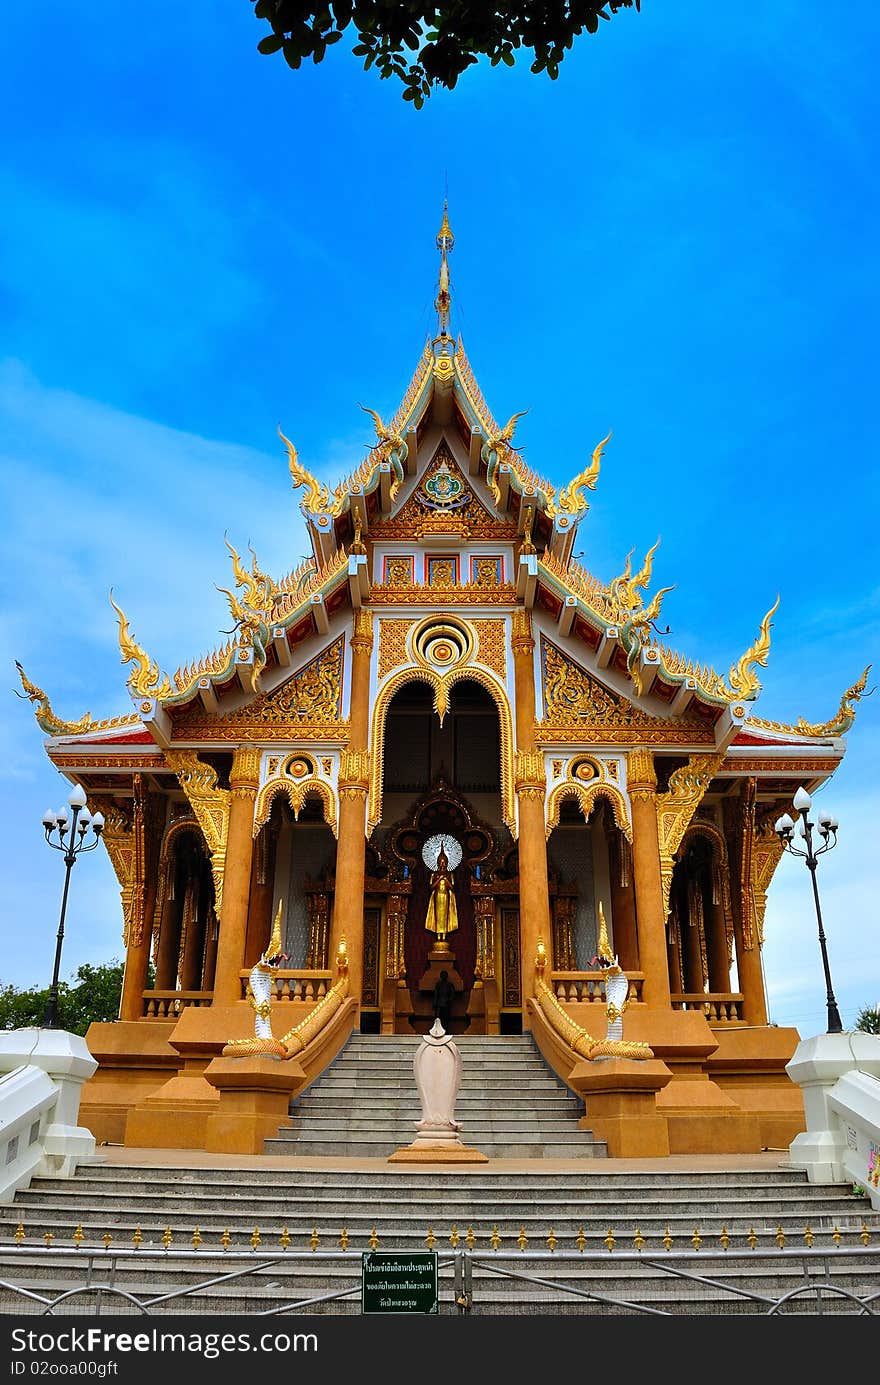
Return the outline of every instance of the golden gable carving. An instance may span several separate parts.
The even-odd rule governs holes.
[[[262,695],[233,712],[212,716],[200,710],[190,711],[174,718],[174,734],[176,739],[203,737],[222,740],[254,739],[254,733],[272,731],[299,734],[304,727],[331,726],[344,736],[340,723],[341,713],[344,637],[340,636],[277,689]]]

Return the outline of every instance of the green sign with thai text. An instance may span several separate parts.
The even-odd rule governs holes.
[[[436,1252],[377,1252],[363,1252],[362,1263],[362,1290],[361,1309],[363,1314],[378,1313],[410,1313],[429,1314],[438,1312],[438,1258]]]

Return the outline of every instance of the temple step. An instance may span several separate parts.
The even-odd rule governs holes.
[[[641,1304],[661,1312],[689,1315],[767,1313],[767,1303],[746,1297],[797,1291],[805,1276],[802,1255],[774,1259],[780,1227],[790,1250],[802,1247],[808,1225],[825,1255],[809,1269],[835,1285],[823,1298],[823,1313],[857,1312],[847,1295],[877,1291],[877,1257],[862,1244],[880,1245],[880,1214],[848,1184],[809,1184],[804,1173],[763,1158],[684,1170],[671,1161],[646,1168],[621,1168],[615,1160],[582,1160],[578,1169],[502,1165],[430,1170],[346,1161],[259,1160],[217,1161],[181,1152],[177,1164],[150,1164],[119,1150],[104,1164],[83,1165],[72,1179],[38,1178],[0,1210],[0,1313],[39,1313],[44,1304],[15,1294],[11,1285],[48,1298],[78,1289],[65,1311],[94,1316],[96,1295],[82,1287],[90,1276],[152,1303],[151,1313],[270,1314],[287,1302],[356,1288],[348,1299],[329,1299],[309,1310],[341,1314],[359,1311],[360,1256],[375,1235],[382,1250],[423,1250],[431,1237],[440,1253],[441,1313],[455,1313],[450,1249],[470,1239],[486,1263],[473,1267],[474,1312],[503,1314],[626,1313],[606,1300]],[[541,1281],[529,1283],[526,1261],[505,1261],[517,1278],[502,1279],[487,1260],[494,1238],[502,1253],[544,1252],[531,1271]],[[702,1246],[689,1281],[670,1274],[664,1238],[690,1255],[696,1231]],[[639,1235],[645,1244],[644,1259],[621,1261]],[[344,1229],[351,1258],[346,1265],[337,1255]],[[112,1253],[132,1247],[137,1227],[140,1251],[126,1258]],[[121,1311],[115,1298],[104,1297],[101,1312]],[[250,1263],[224,1258],[223,1243]],[[191,1247],[196,1226],[201,1240],[197,1255]],[[255,1228],[259,1236],[259,1255],[252,1255]],[[552,1231],[557,1254],[546,1253]],[[615,1254],[605,1247],[612,1230]]]
[[[584,1103],[550,1070],[530,1034],[511,1036],[455,1036],[462,1058],[462,1076],[454,1116],[462,1124],[461,1141],[492,1158],[604,1158],[607,1153],[605,1144],[579,1125]],[[290,1124],[264,1143],[265,1152],[346,1157],[385,1157],[414,1140],[421,1109],[412,1065],[422,1037],[355,1034],[321,1075],[290,1104]]]

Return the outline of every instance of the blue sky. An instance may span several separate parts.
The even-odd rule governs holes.
[[[447,191],[453,232],[453,320],[496,417],[529,408],[517,432],[529,465],[562,484],[611,427],[601,479],[578,539],[583,563],[607,581],[661,536],[654,581],[676,586],[663,607],[674,647],[725,671],[753,639],[765,610],[781,595],[758,714],[823,721],[869,662],[879,678],[875,441],[880,201],[876,176],[880,18],[872,7],[849,9],[842,24],[814,0],[720,9],[694,0],[648,0],[578,42],[554,84],[527,69],[477,68],[417,112],[338,45],[322,65],[297,72],[255,51],[261,31],[247,0],[223,6],[155,0],[146,23],[122,6],[47,3],[38,23],[24,7],[3,14],[4,76],[0,108],[0,458],[6,565],[0,605],[0,657],[7,676],[0,720],[0,983],[49,982],[64,867],[44,844],[39,818],[67,792],[47,760],[28,705],[14,697],[16,657],[64,717],[129,711],[108,591],[112,586],[139,640],[168,671],[215,646],[228,614],[214,584],[229,581],[223,531],[278,575],[298,564],[307,543],[275,429],[280,422],[311,470],[334,482],[362,459],[371,429],[357,402],[392,414],[433,324],[437,227]],[[862,702],[842,768],[822,793],[841,821],[841,843],[819,867],[831,965],[844,1023],[880,998],[876,913],[880,695]],[[764,958],[772,1018],[809,1034],[825,1029],[824,986],[807,871],[785,859],[770,892]],[[62,973],[121,954],[118,888],[103,849],[75,867]]]

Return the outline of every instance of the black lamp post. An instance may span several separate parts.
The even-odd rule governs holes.
[[[97,813],[91,817],[86,810],[86,793],[78,784],[68,797],[71,814],[64,807],[57,813],[47,810],[42,819],[47,843],[55,849],[63,852],[66,867],[52,981],[43,1026],[49,1029],[57,1027],[58,986],[65,918],[72,867],[79,855],[98,846],[104,824],[103,814]],[[87,841],[89,826],[94,836]]]
[[[837,844],[838,821],[826,810],[821,810],[818,820],[818,831],[823,840],[823,845],[813,848],[813,823],[809,817],[812,798],[801,786],[793,798],[793,807],[801,815],[800,834],[804,841],[806,849],[802,850],[792,845],[795,832],[795,823],[787,813],[775,822],[775,830],[787,851],[794,856],[803,857],[810,872],[818,924],[818,932],[826,985],[827,1014],[828,1018],[827,1033],[842,1033],[843,1028],[832,986],[817,883],[817,862],[819,857]]]

